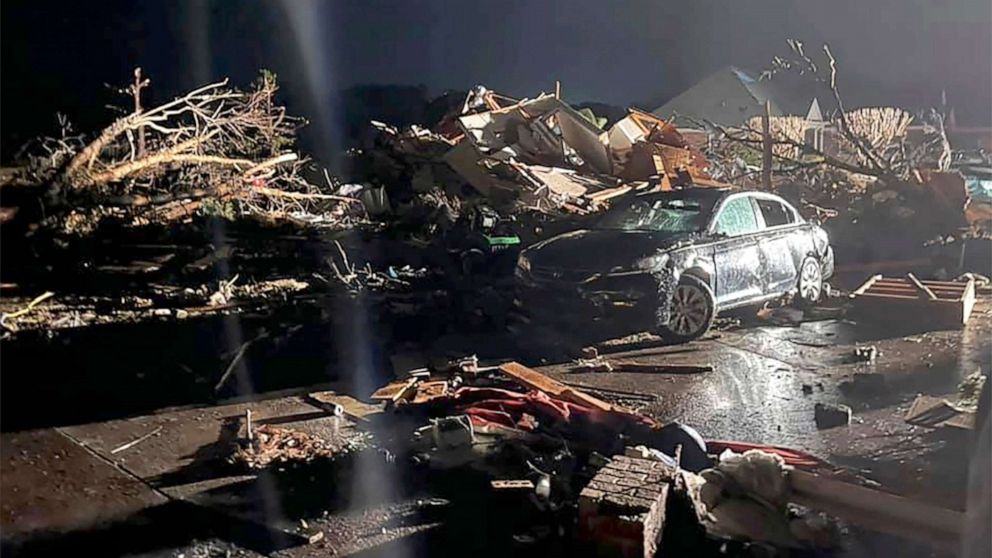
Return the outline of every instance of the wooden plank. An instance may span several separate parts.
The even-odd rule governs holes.
[[[520,480],[492,480],[490,484],[493,489],[500,490],[533,490],[535,487],[532,481],[524,479]]]
[[[966,285],[963,283],[957,286],[931,285],[926,281],[919,282],[935,292],[962,293],[966,289]],[[914,289],[916,286],[905,282],[895,282],[883,280],[875,283],[873,287],[909,288]]]
[[[937,288],[929,287],[930,290],[940,298],[959,300],[964,291],[965,290],[954,290],[938,287]],[[873,292],[877,290],[892,290],[902,292],[909,292],[914,294],[918,292],[915,288],[911,287],[888,285],[874,285],[868,292]]]
[[[586,198],[596,202],[600,202],[608,200],[618,196],[620,196],[632,191],[632,187],[628,185],[607,189],[585,195]]]
[[[714,369],[712,365],[674,364],[654,364],[630,362],[624,363],[615,363],[615,370],[619,372],[648,373],[692,374],[697,373],[710,372]]]
[[[565,385],[547,376],[516,362],[511,362],[500,365],[500,371],[527,388],[539,390],[571,402],[589,406],[607,412],[613,411],[630,412],[629,410],[616,406],[594,397],[579,390]]]
[[[966,289],[962,297],[962,324],[966,324],[969,318],[974,306],[976,298],[975,289],[975,282],[973,279],[969,279],[967,283]]]
[[[920,301],[919,297],[908,294],[904,295],[888,294],[880,294],[872,292],[866,292],[858,295],[858,298],[866,297],[879,298],[890,298],[894,300],[899,300]],[[934,300],[923,300],[929,304],[958,304],[962,301],[958,300],[942,299],[939,298]]]
[[[863,293],[869,289],[876,281],[882,279],[882,275],[877,274],[870,277],[859,287],[851,295],[859,295]]]
[[[960,511],[943,508],[907,498],[797,470],[789,471],[789,479],[794,495],[794,501],[871,529],[941,546],[958,544],[965,521],[965,514]]]
[[[912,273],[908,273],[906,277],[914,287],[918,290],[922,297],[927,298],[931,300],[936,300],[937,298],[936,294],[929,288],[925,285],[920,282]]]
[[[405,381],[394,381],[376,390],[369,398],[376,401],[388,401],[395,403],[403,399],[412,392],[413,387],[419,382],[419,378],[415,377]]]

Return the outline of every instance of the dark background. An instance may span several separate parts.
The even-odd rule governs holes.
[[[290,110],[312,120],[303,142],[321,159],[345,143],[345,121],[360,122],[370,115],[398,123],[418,117],[410,112],[417,99],[482,83],[510,95],[533,96],[561,80],[565,99],[653,108],[722,66],[732,64],[757,70],[764,69],[775,54],[787,54],[786,38],[801,38],[814,53],[828,41],[839,61],[842,90],[849,107],[882,104],[916,108],[937,105],[944,89],[961,125],[988,125],[992,120],[992,3],[988,0],[819,0],[571,1],[313,0],[215,0],[73,1],[3,0],[2,5],[2,92],[1,155],[5,161],[29,137],[56,130],[54,113],[63,112],[82,130],[93,131],[114,117],[105,105],[121,101],[104,84],[125,84],[138,64],[153,81],[147,105],[194,86],[226,76],[244,85],[263,67],[278,73]],[[371,84],[412,87],[366,87]]]

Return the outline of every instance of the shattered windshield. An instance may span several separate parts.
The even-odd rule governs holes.
[[[677,233],[684,232],[698,232],[706,225],[706,218],[712,205],[696,199],[670,198],[651,198],[649,199],[639,199],[614,209],[604,215],[597,225],[596,229],[611,230]]]

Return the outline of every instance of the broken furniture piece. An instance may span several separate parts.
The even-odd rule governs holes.
[[[934,328],[960,327],[967,323],[975,302],[975,287],[973,278],[963,282],[937,281],[921,281],[911,274],[903,278],[888,278],[878,274],[871,277],[851,294],[854,315],[864,320],[908,324],[919,324]]]

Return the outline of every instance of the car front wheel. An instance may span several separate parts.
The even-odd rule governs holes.
[[[678,342],[686,342],[699,337],[706,333],[712,324],[716,313],[715,298],[712,290],[706,282],[692,275],[684,275],[676,287],[671,298],[668,322],[659,329],[663,337]]]

